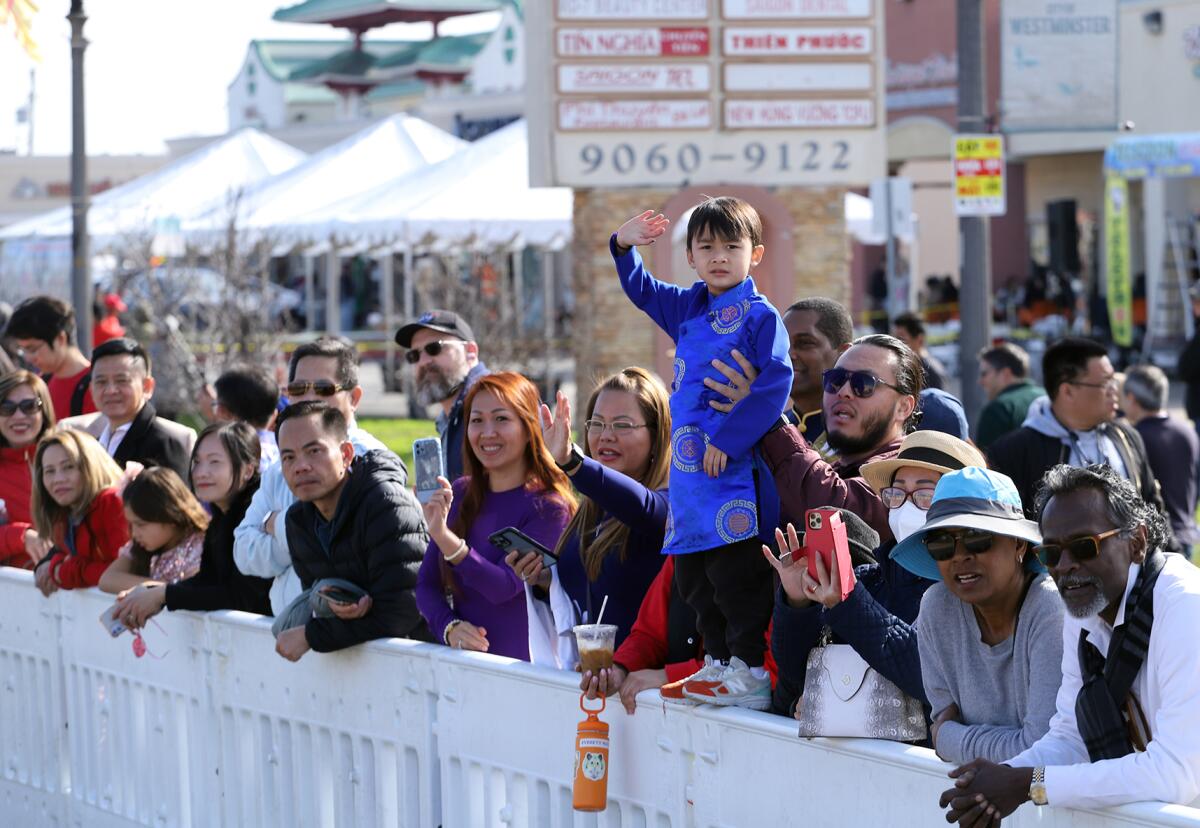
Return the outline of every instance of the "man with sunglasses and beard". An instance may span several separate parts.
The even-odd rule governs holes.
[[[463,401],[476,380],[490,372],[479,359],[479,351],[472,329],[462,317],[452,311],[436,309],[427,312],[399,329],[395,336],[396,343],[406,350],[406,362],[414,368],[418,402],[423,406],[438,403],[443,408],[436,421],[436,428],[441,439],[446,478],[452,481],[463,475],[462,453],[465,425],[462,418]]]
[[[1033,550],[1050,571],[1067,611],[1063,626],[1062,682],[1049,732],[1023,752],[1001,764],[977,760],[949,772],[956,785],[941,795],[940,806],[949,809],[946,820],[964,825],[996,825],[1028,799],[1038,805],[1095,809],[1143,800],[1188,805],[1200,794],[1200,654],[1193,635],[1200,626],[1200,572],[1181,556],[1163,552],[1169,531],[1159,511],[1141,498],[1132,484],[1107,465],[1078,466],[1056,465],[1045,475],[1036,500],[1043,542]]]
[[[280,463],[278,459],[262,473],[260,488],[254,495],[242,523],[234,532],[234,560],[240,571],[246,575],[274,578],[270,598],[273,615],[281,613],[302,591],[301,583],[292,566],[285,526],[284,515],[296,499],[287,485]],[[301,345],[291,355],[286,393],[291,404],[306,401],[323,401],[340,411],[348,423],[348,437],[357,457],[373,450],[388,450],[380,441],[356,425],[354,414],[364,393],[358,382],[358,356],[353,344],[339,338],[324,337]]]
[[[783,509],[782,523],[801,523],[808,509],[827,505],[854,511],[886,541],[893,538],[886,507],[859,472],[863,464],[894,458],[906,433],[915,426],[917,401],[924,381],[917,355],[900,340],[886,334],[873,334],[859,338],[841,354],[833,368],[824,372],[822,408],[828,445],[837,455],[829,463],[809,444],[796,426],[798,418],[793,409],[786,412],[759,443],[774,478]],[[755,375],[752,365],[735,355],[743,374],[726,365],[722,372],[731,381],[726,386],[706,378],[705,384],[732,400],[727,404],[712,402],[713,407],[725,411],[751,392]]]

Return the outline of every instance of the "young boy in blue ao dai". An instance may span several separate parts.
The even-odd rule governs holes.
[[[609,240],[621,284],[629,298],[672,338],[676,347],[671,399],[672,453],[669,494],[670,508],[663,553],[675,555],[675,577],[685,600],[695,612],[708,655],[703,669],[683,681],[682,694],[695,700],[760,709],[770,706],[770,682],[764,668],[765,632],[773,608],[773,582],[770,567],[761,554],[761,544],[770,540],[778,520],[778,501],[770,473],[754,447],[784,411],[793,377],[786,331],[778,311],[758,292],[748,272],[763,259],[762,224],[756,210],[740,199],[725,197],[706,200],[694,209],[687,227],[687,259],[701,279],[688,289],[658,281],[646,270],[635,247],[652,243],[666,231],[668,219],[649,211],[627,221]],[[728,400],[705,385],[705,379],[724,381],[712,364],[715,359],[732,365],[735,348],[758,372],[750,394],[725,414],[709,404]]]

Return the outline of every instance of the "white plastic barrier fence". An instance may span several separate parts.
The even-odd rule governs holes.
[[[648,692],[632,717],[614,701],[602,717],[611,726],[608,810],[601,814],[576,814],[571,807],[574,732],[582,716],[575,677],[496,657],[404,641],[378,642],[333,655],[309,653],[296,665],[276,656],[267,620],[239,613],[161,613],[145,635],[152,653],[137,660],[126,636],[111,640],[97,619],[113,598],[94,590],[58,593],[44,600],[26,572],[0,568],[0,826],[439,826],[595,826],[651,828],[788,825],[827,826],[859,825],[920,826],[943,824],[936,797],[949,785],[945,766],[928,750],[869,740],[800,740],[788,719],[738,710],[665,707]],[[1043,827],[1200,826],[1200,810],[1143,803],[1095,812],[1024,806],[1005,824]]]

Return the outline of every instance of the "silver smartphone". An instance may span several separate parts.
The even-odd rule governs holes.
[[[414,463],[416,468],[415,473],[415,489],[418,500],[422,503],[428,502],[433,494],[440,488],[437,478],[445,475],[444,460],[440,438],[434,437],[416,439],[413,444]]]

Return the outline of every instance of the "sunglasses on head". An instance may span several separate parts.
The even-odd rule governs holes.
[[[339,392],[352,389],[354,385],[341,385],[325,380],[309,382],[292,381],[286,387],[286,391],[289,398],[294,398],[306,395],[310,390],[319,397],[330,397]]]
[[[439,355],[445,346],[458,340],[438,340],[430,342],[419,348],[415,348],[408,350],[405,354],[405,358],[408,363],[414,365],[418,363],[420,359],[422,351],[430,357],[435,357]]]
[[[28,398],[23,400],[17,401],[6,400],[0,403],[0,416],[7,417],[11,417],[19,410],[22,414],[31,415],[42,408],[42,403],[40,399],[36,398]]]
[[[1120,534],[1123,530],[1118,528],[1097,534],[1080,537],[1061,543],[1053,543],[1034,545],[1033,551],[1041,562],[1049,568],[1057,567],[1064,551],[1068,552],[1074,561],[1079,562],[1095,559],[1099,555],[1101,543],[1107,538]]]
[[[977,529],[968,529],[959,534],[946,530],[935,530],[928,533],[924,536],[923,540],[927,550],[933,559],[940,562],[947,561],[954,557],[958,543],[961,542],[966,552],[973,554],[979,554],[989,551],[994,543],[995,535],[989,531]]]
[[[868,371],[853,371],[842,368],[833,368],[823,372],[823,388],[826,393],[835,394],[848,382],[854,395],[860,398],[870,397],[879,385],[893,389],[899,393],[903,393],[899,388],[880,379]]]

